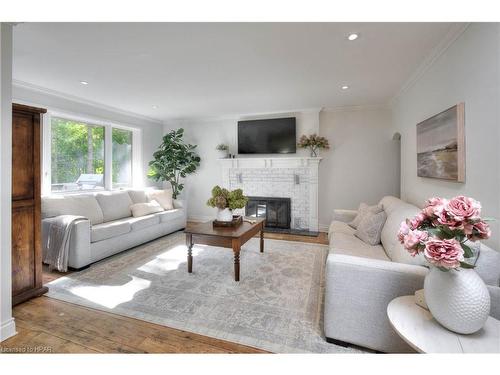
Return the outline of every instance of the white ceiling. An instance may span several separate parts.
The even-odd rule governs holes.
[[[182,23],[22,23],[14,28],[14,79],[127,111],[162,120],[173,118],[213,116],[273,112],[297,109],[362,105],[377,105],[386,103],[396,94],[424,60],[447,36],[456,24],[442,23]],[[346,36],[352,32],[360,33],[359,40],[348,42]],[[344,83],[351,88],[345,91],[339,89]],[[89,81],[89,86],[80,85],[81,80]]]

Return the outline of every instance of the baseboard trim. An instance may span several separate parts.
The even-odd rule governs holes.
[[[4,322],[0,325],[0,342],[1,342],[17,334],[16,329],[15,322],[14,318],[11,318]]]
[[[327,224],[319,224],[319,232],[326,232],[327,234],[329,227],[329,225]]]

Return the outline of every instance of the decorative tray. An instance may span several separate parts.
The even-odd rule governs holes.
[[[233,215],[233,220],[231,221],[220,221],[214,220],[213,223],[213,227],[236,227],[240,225],[243,221],[243,217],[240,215]]]

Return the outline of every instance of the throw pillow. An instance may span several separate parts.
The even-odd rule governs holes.
[[[373,246],[380,244],[381,237],[381,233],[384,225],[387,218],[386,213],[384,211],[377,213],[369,212],[365,214],[360,223],[354,235],[359,238],[366,243]]]
[[[172,190],[168,189],[164,190],[154,190],[147,192],[148,199],[151,203],[152,200],[156,200],[161,206],[164,210],[170,210],[174,209],[172,195]]]
[[[130,208],[132,212],[133,217],[139,217],[144,216],[155,213],[164,211],[164,210],[161,206],[156,200],[152,200],[151,202],[145,203],[137,203],[130,206]]]
[[[361,221],[365,215],[369,212],[378,213],[383,211],[383,209],[380,205],[369,206],[365,203],[360,203],[356,216],[348,225],[355,229],[357,229]]]

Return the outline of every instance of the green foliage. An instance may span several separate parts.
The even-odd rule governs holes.
[[[112,182],[114,187],[127,186],[131,183],[132,175],[132,143],[133,135],[132,131],[116,128],[112,128]]]
[[[311,136],[302,135],[297,145],[301,148],[322,149],[329,149],[329,142],[325,137],[319,136],[315,134],[309,135]]]
[[[81,174],[104,174],[104,126],[99,126],[91,125],[77,121],[56,117],[52,117],[51,122],[51,159],[52,165],[51,174],[52,184],[58,184],[75,182]],[[113,182],[117,182],[120,170],[123,165],[131,165],[131,152],[126,152],[132,148],[132,131],[113,128],[112,133],[113,155],[113,167],[112,172]],[[122,152],[116,152],[118,148],[121,148]]]
[[[186,144],[183,139],[184,130],[181,127],[180,129],[171,131],[163,137],[163,141],[158,150],[153,155],[154,160],[149,162],[150,169],[147,176],[155,181],[166,181],[171,184],[173,192],[173,197],[175,200],[184,187],[180,180],[189,174],[194,173],[199,166],[201,160],[195,151],[196,145]]]
[[[216,150],[221,151],[228,151],[229,149],[229,147],[225,144],[220,144],[216,146]]]
[[[470,258],[474,256],[474,253],[470,247],[463,243],[461,243],[461,246],[464,251],[464,257],[466,258]]]
[[[52,164],[51,173],[52,184],[75,182],[81,174],[88,173],[103,173],[104,167],[104,127],[91,126],[75,121],[53,117],[51,125],[52,140],[51,155],[51,160]]]
[[[245,207],[248,201],[247,197],[243,195],[242,189],[238,189],[230,191],[219,186],[215,186],[212,190],[212,194],[211,198],[207,201],[207,205],[211,207],[216,207],[220,209],[228,208],[232,210],[241,208]]]

